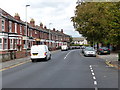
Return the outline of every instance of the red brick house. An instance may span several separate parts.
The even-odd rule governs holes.
[[[39,27],[38,25],[35,25],[35,20],[33,19],[31,19],[30,23],[27,23],[27,32],[26,29],[26,22],[22,21],[20,18],[19,14],[16,13],[14,17],[9,14],[3,10],[1,9],[0,8],[1,13],[0,11],[0,59],[4,60],[8,60],[12,59],[25,57],[27,55],[26,52],[27,50],[29,54],[29,49],[30,49],[32,45],[41,44],[45,44],[49,46],[52,50],[54,50],[58,48],[63,44],[68,44],[70,41],[70,36],[63,33],[63,32],[62,28],[61,31],[55,30],[55,27],[54,29],[49,31],[49,29],[41,23],[40,23]],[[48,38],[50,37],[50,39]],[[50,33],[50,36],[49,35]]]

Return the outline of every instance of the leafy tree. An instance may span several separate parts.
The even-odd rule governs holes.
[[[73,24],[76,30],[81,34],[83,35],[81,36],[87,37],[87,40],[91,42],[97,42],[110,43],[118,45],[120,44],[120,2],[103,2],[99,3],[97,2],[85,2],[80,5],[76,6],[75,16],[71,18],[73,22]]]

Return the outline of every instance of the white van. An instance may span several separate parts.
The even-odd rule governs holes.
[[[47,46],[45,45],[33,45],[31,48],[31,59],[33,63],[35,60],[43,59],[47,60],[51,59],[51,55],[50,51],[49,51]]]
[[[66,50],[68,50],[68,46],[66,45],[62,45],[61,47],[61,51]]]

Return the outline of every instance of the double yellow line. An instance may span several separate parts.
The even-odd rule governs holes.
[[[31,62],[31,60],[27,60],[29,61],[22,62],[18,64],[13,65],[8,67],[6,67],[2,69],[0,69],[0,72],[3,71],[16,67],[26,63]]]

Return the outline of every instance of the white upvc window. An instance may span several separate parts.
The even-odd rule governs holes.
[[[29,29],[29,36],[31,36],[31,29]]]
[[[30,35],[32,38],[32,29],[30,29]]]
[[[35,29],[35,34],[37,34],[37,31]]]
[[[15,23],[15,33],[17,33],[17,23]]]
[[[2,19],[2,31],[5,31],[5,21],[6,20]]]
[[[4,49],[2,47],[2,41],[3,43],[2,38],[0,38],[0,50]]]
[[[30,29],[28,27],[28,33],[27,31],[28,35],[29,37],[29,31]]]
[[[15,49],[17,49],[17,39],[14,40],[15,42],[14,41]]]
[[[20,34],[22,34],[22,25],[20,25]]]
[[[12,32],[12,23],[13,22],[9,21],[9,32]]]
[[[4,44],[4,49],[7,49],[7,40],[8,39],[4,38],[4,42],[3,46]]]
[[[24,26],[24,35],[26,35],[26,26]]]
[[[10,49],[13,49],[13,39],[10,39]]]

